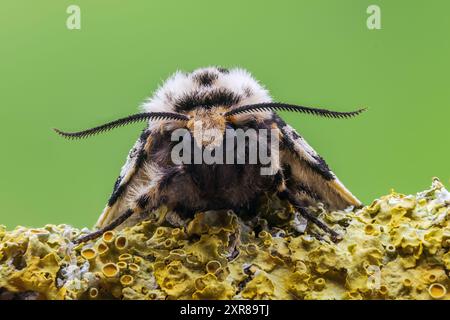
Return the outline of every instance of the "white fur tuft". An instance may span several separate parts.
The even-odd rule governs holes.
[[[250,104],[267,102],[271,102],[272,100],[267,90],[253,78],[251,74],[245,70],[238,68],[230,69],[223,73],[220,68],[214,67],[208,67],[195,70],[191,73],[177,72],[166,80],[164,84],[158,89],[152,97],[145,101],[141,108],[145,112],[175,112],[175,102],[186,96],[194,94],[199,95],[206,95],[214,90],[227,90],[240,97],[239,103],[235,107]],[[216,75],[217,77],[210,86],[200,84],[195,77],[204,73],[210,73]]]

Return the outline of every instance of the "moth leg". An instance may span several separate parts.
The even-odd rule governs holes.
[[[78,239],[73,242],[78,243],[89,241],[95,239],[99,237],[106,232],[114,229],[123,223],[128,219],[134,214],[142,213],[146,210],[150,211],[157,208],[157,206],[153,206],[149,209],[147,206],[148,200],[149,200],[148,195],[144,195],[137,199],[136,207],[133,209],[131,208],[127,210],[110,223],[104,227],[100,229]]]
[[[95,239],[102,235],[105,232],[114,229],[120,225],[133,215],[153,210],[167,202],[166,196],[160,194],[162,191],[167,188],[169,184],[174,177],[183,171],[179,167],[172,167],[164,172],[155,184],[143,190],[143,192],[133,201],[134,203],[131,207],[106,226],[75,241],[78,243]]]
[[[75,240],[74,243],[78,244],[79,243],[86,242],[95,239],[99,237],[104,233],[108,231],[112,230],[121,224],[125,221],[132,215],[136,212],[136,211],[132,209],[128,209],[122,214],[114,220],[109,224],[103,228],[89,234],[80,238]]]
[[[333,230],[329,227],[323,222],[319,219],[310,213],[297,199],[294,193],[286,189],[280,193],[280,197],[287,199],[299,212],[304,218],[318,226],[321,229],[330,234],[331,240],[334,242],[340,241],[341,237],[337,232]]]
[[[144,194],[135,200],[136,202],[133,208],[128,209],[114,220],[110,223],[104,227],[85,236],[81,238],[76,240],[75,243],[85,242],[91,240],[95,239],[99,237],[106,232],[114,229],[123,223],[133,215],[138,214],[142,214],[145,212],[150,211],[155,209],[160,205],[155,205],[149,206],[150,200],[150,194],[155,192],[153,190],[148,193]],[[162,204],[159,201],[158,204]]]

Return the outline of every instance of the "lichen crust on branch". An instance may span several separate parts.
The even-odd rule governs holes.
[[[11,232],[0,226],[0,299],[277,299],[449,299],[450,243],[450,195],[438,179],[434,179],[430,189],[408,196],[393,192],[374,201],[371,205],[358,209],[329,212],[320,207],[313,212],[342,236],[342,240],[335,244],[314,225],[310,225],[288,204],[275,198],[267,196],[256,217],[245,219],[227,211],[201,212],[183,226],[174,226],[167,217],[173,213],[161,207],[140,224],[120,230],[106,232],[101,238],[76,245],[74,240],[90,231],[86,229],[79,230],[67,225],[47,225],[42,228],[17,227]]]

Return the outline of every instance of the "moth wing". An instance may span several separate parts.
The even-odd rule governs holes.
[[[111,195],[106,206],[103,211],[98,220],[95,227],[100,229],[106,226],[118,217],[126,207],[128,201],[126,195],[130,191],[133,180],[138,179],[137,174],[143,165],[146,159],[146,147],[150,140],[151,129],[147,128],[142,134],[128,154],[127,159],[121,170],[120,174],[116,181]]]
[[[358,207],[362,205],[360,201],[344,186],[330,169],[323,159],[291,126],[286,124],[281,118],[275,116],[278,125],[282,135],[281,139],[283,143],[280,149],[280,159],[283,166],[288,167],[290,172],[290,178],[287,179],[288,188],[295,191],[301,198],[307,202],[322,202],[331,210],[335,210],[344,209],[350,206]]]

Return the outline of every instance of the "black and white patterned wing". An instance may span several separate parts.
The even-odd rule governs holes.
[[[339,180],[331,170],[323,159],[292,127],[284,122],[278,115],[274,115],[275,120],[281,132],[280,160],[283,167],[285,176],[287,180],[287,186],[290,190],[294,191],[299,198],[307,203],[314,203],[321,202],[331,210],[344,209],[350,206],[360,207],[361,203]]]
[[[127,206],[127,195],[130,191],[131,185],[137,174],[142,167],[147,158],[146,148],[150,141],[151,129],[147,128],[143,132],[129,153],[126,161],[114,186],[113,191],[109,199],[107,204],[99,218],[95,226],[97,228],[103,228],[118,217]]]

